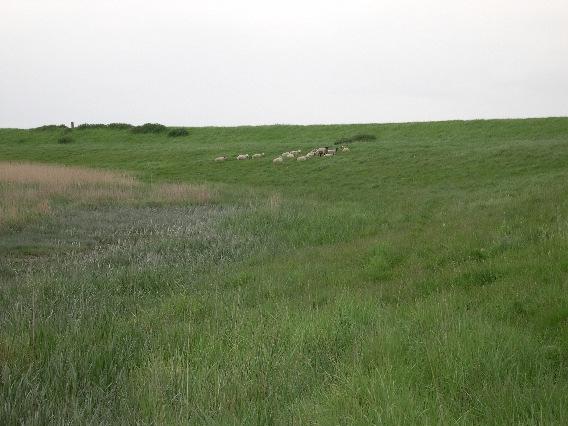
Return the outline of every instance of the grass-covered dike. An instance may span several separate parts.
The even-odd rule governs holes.
[[[136,131],[129,124],[87,125],[72,130],[53,125],[37,130],[0,129],[0,424],[32,423],[165,424],[567,424],[568,410],[568,118],[370,125],[232,127],[228,128],[163,128],[155,124]],[[329,158],[272,165],[272,159],[285,151],[335,145],[347,142],[350,152]],[[266,152],[262,159],[236,161],[236,154]],[[212,160],[223,154],[231,158],[221,164]]]

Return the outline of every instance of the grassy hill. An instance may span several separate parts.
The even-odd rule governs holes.
[[[282,423],[491,424],[522,423],[565,424],[568,414],[568,118],[368,125],[189,128],[187,136],[169,137],[167,133],[139,134],[127,129],[91,128],[86,129],[0,130],[0,232],[0,422],[191,423]],[[351,151],[334,157],[274,165],[271,160],[283,151],[327,146],[358,134],[374,135],[377,139],[350,143]],[[213,162],[216,156],[266,152],[260,160]],[[12,164],[6,162],[49,163],[54,167]]]

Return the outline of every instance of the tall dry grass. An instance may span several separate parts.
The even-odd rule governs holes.
[[[141,202],[172,203],[193,202],[202,204],[210,202],[213,197],[212,191],[204,185],[174,184],[158,184],[148,185],[125,173],[56,165],[26,163],[0,162],[0,227],[24,222],[36,216],[48,214],[52,211],[54,203],[61,200],[72,202],[89,203],[120,202],[124,203]]]
[[[125,173],[66,166],[26,163],[2,162],[0,165],[0,182],[16,183],[21,184],[40,184],[58,191],[65,190],[72,186],[91,185],[95,184],[102,185],[133,185],[137,183],[133,177]]]

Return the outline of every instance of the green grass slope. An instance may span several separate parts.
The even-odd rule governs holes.
[[[543,119],[367,125],[188,128],[188,135],[179,137],[100,128],[72,130],[70,143],[57,143],[64,130],[0,130],[0,161],[33,161],[129,171],[144,181],[207,183],[219,191],[219,198],[209,204],[161,203],[90,205],[57,199],[53,214],[0,230],[0,422],[212,423],[279,424],[285,423],[466,424],[567,424],[568,420],[568,118]],[[333,145],[338,138],[371,133],[377,140],[351,143],[351,152],[330,158],[273,165],[271,159],[283,151]],[[261,160],[213,162],[217,155],[266,152]]]

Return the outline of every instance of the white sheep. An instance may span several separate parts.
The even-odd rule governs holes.
[[[297,156],[297,161],[306,161],[307,159],[307,157],[305,156],[299,156],[298,158]]]
[[[253,154],[252,157],[254,159],[264,157],[264,153],[255,153],[257,154]]]
[[[300,154],[301,152],[301,150],[294,150],[289,152],[291,153],[291,154],[295,156]]]
[[[322,156],[326,157],[330,157],[334,156],[334,154],[328,153],[327,153]]]
[[[276,164],[283,163],[283,159],[281,156],[273,159],[273,163]]]
[[[348,152],[351,150],[347,147],[343,147],[342,150],[342,152]]]
[[[216,160],[213,161],[219,162],[224,161],[228,158],[225,156],[221,156],[214,159]]]
[[[237,160],[246,160],[250,158],[249,154],[241,154],[237,156]]]
[[[293,158],[295,157],[293,153],[289,152],[287,153],[282,154],[282,157],[287,158]]]

